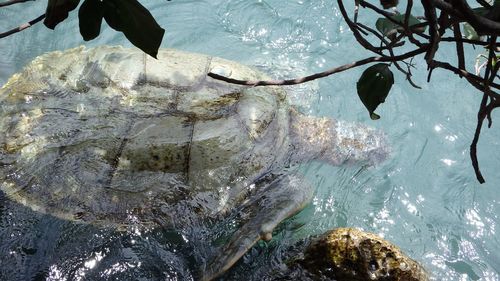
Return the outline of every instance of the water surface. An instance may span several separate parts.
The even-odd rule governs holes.
[[[311,163],[304,168],[305,177],[318,189],[312,204],[300,213],[282,224],[271,242],[258,244],[225,277],[229,280],[240,280],[270,278],[279,272],[288,249],[298,241],[335,227],[349,226],[380,234],[398,245],[408,254],[425,266],[435,280],[500,280],[500,244],[496,228],[500,221],[500,174],[496,172],[500,164],[500,132],[495,120],[500,120],[499,113],[493,114],[493,128],[483,130],[478,150],[481,167],[488,183],[480,185],[475,178],[469,159],[469,147],[476,125],[475,119],[481,95],[464,81],[443,70],[434,71],[431,83],[426,83],[426,66],[421,59],[415,61],[414,81],[422,87],[420,91],[411,87],[400,73],[395,73],[396,82],[387,101],[377,112],[383,117],[378,121],[371,120],[356,95],[355,86],[363,68],[355,69],[323,79],[308,86],[318,90],[314,94],[304,88],[291,89],[303,110],[315,115],[362,122],[385,131],[393,146],[393,156],[380,166],[368,170],[358,166],[333,167],[320,163]],[[291,77],[315,72],[363,58],[371,55],[358,46],[341,17],[334,1],[232,0],[175,0],[171,1],[143,1],[167,32],[161,46],[205,53],[238,61],[264,70],[276,77]],[[9,200],[0,192],[0,280],[190,280],[197,265],[196,248],[188,247],[182,235],[159,229],[118,232],[113,229],[71,223],[37,213]],[[88,43],[83,42],[78,33],[77,13],[72,11],[70,18],[52,32],[40,24],[22,32],[0,40],[0,85],[35,57],[48,51],[65,49],[84,44],[91,46],[106,44],[130,45],[122,35],[104,26],[100,37]],[[43,13],[45,1],[36,1],[0,9],[0,30],[7,30]],[[455,46],[443,46],[438,51],[438,57],[447,58]],[[468,49],[468,64],[473,70],[474,58],[481,49]],[[362,20],[373,24],[376,18],[362,14]]]

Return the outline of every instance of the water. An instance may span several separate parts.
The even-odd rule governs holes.
[[[364,68],[350,70],[319,81],[317,95],[306,93],[298,98],[304,110],[312,114],[362,122],[379,128],[386,132],[393,145],[393,157],[380,166],[368,170],[356,166],[335,167],[313,162],[304,169],[305,177],[318,189],[313,203],[303,211],[280,225],[273,241],[259,244],[246,255],[225,278],[229,280],[261,279],[281,270],[280,264],[292,245],[303,239],[335,227],[346,226],[356,227],[379,234],[398,245],[407,253],[426,267],[434,280],[500,280],[500,242],[496,233],[500,218],[499,174],[496,169],[500,164],[500,134],[495,120],[500,120],[498,112],[493,114],[493,128],[483,130],[478,151],[480,165],[488,183],[481,185],[476,181],[470,162],[468,150],[476,124],[475,119],[481,95],[464,81],[442,70],[434,71],[431,83],[426,83],[426,67],[422,60],[415,60],[414,81],[423,87],[420,91],[412,88],[400,73],[395,73],[396,82],[389,98],[378,112],[383,119],[372,122],[356,95],[355,84]],[[334,1],[230,0],[197,1],[174,0],[170,1],[142,1],[167,31],[162,46],[211,54],[251,65],[266,70],[278,78],[316,72],[371,55],[358,46],[339,14]],[[78,225],[34,212],[8,200],[0,192],[0,280],[190,280],[196,267],[191,248],[182,243],[186,238],[163,230],[130,230],[123,232],[87,225]],[[51,50],[64,49],[84,44],[79,35],[75,11],[54,33],[40,24],[0,41],[0,84],[36,56]],[[43,13],[45,0],[0,9],[0,30],[7,30]],[[86,45],[116,44],[130,45],[123,36],[103,26],[102,35]],[[438,56],[445,59],[455,48],[451,45],[439,49]],[[466,64],[472,67],[475,55],[482,50],[467,49],[469,59]],[[375,17],[360,17],[373,24]]]

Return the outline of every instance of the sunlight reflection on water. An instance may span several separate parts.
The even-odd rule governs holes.
[[[389,135],[393,148],[393,158],[378,167],[367,169],[356,166],[334,167],[319,163],[309,163],[301,172],[318,189],[312,204],[299,214],[281,225],[273,241],[258,244],[228,276],[230,280],[250,279],[259,280],[264,276],[280,270],[288,248],[300,240],[338,226],[352,226],[376,233],[395,243],[426,267],[435,280],[500,280],[500,241],[496,234],[500,211],[499,185],[500,137],[494,121],[493,129],[483,131],[478,156],[488,183],[480,187],[473,174],[468,154],[468,147],[473,133],[479,100],[477,92],[457,77],[436,71],[430,84],[426,84],[426,67],[422,61],[416,61],[415,80],[423,89],[419,91],[410,87],[401,74],[395,73],[396,83],[389,98],[380,110],[382,118],[379,122],[372,122],[356,97],[355,84],[362,70],[357,69],[315,82],[320,95],[305,93],[307,88],[294,89],[294,103],[309,113],[362,122],[381,128]],[[207,53],[242,62],[264,70],[274,77],[281,78],[307,74],[368,56],[356,43],[332,1],[232,0],[210,1],[143,1],[166,29],[166,36],[162,46]],[[73,226],[22,208],[0,195],[0,280],[28,280],[40,276],[50,280],[74,280],[91,278],[131,280],[135,278],[181,280],[192,279],[191,271],[197,267],[191,249],[185,245],[192,238],[159,231],[116,233],[111,230],[98,230],[89,226]],[[35,56],[54,49],[64,49],[84,43],[76,32],[78,25],[74,11],[70,19],[52,32],[39,24],[19,34],[0,40],[0,84]],[[5,30],[40,14],[45,3],[38,1],[0,10],[0,29]],[[121,35],[103,27],[103,34],[89,45],[112,44],[130,45]],[[438,55],[445,56],[450,48],[443,47]],[[493,114],[493,120],[500,118],[499,114]],[[467,50],[472,55],[477,50]]]

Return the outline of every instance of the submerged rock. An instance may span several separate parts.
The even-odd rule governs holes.
[[[428,276],[423,267],[403,253],[399,248],[389,242],[374,234],[365,232],[352,228],[339,228],[330,231],[320,236],[311,243],[306,250],[304,258],[301,262],[302,266],[313,275],[320,275],[338,280],[361,281],[371,280],[384,281],[428,281]]]

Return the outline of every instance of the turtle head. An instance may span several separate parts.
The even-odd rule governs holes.
[[[292,154],[292,159],[295,162],[301,162],[305,160],[318,160],[326,162],[333,165],[339,165],[351,163],[361,163],[371,165],[375,165],[385,160],[390,155],[390,148],[389,143],[385,134],[379,130],[364,125],[359,123],[335,120],[330,118],[321,118],[303,115],[296,112],[292,114],[291,123],[291,133],[293,146],[295,150]]]
[[[375,165],[380,163],[387,159],[390,153],[390,146],[386,136],[383,132],[374,128],[358,123],[343,121],[334,121],[335,124],[332,135],[336,134],[331,143],[333,146],[328,148],[329,153],[324,157],[328,157],[327,161],[340,164],[345,163],[352,163],[361,162],[371,165]]]

